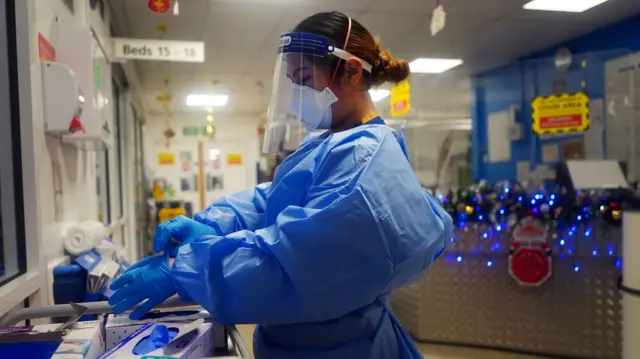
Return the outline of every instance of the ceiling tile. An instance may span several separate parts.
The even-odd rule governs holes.
[[[394,1],[384,0],[373,0],[372,5],[368,9],[369,11],[386,12],[390,14],[389,16],[394,16],[391,14],[401,14],[414,13],[430,14],[433,12],[435,1],[415,0],[398,0]]]
[[[287,10],[299,8],[318,9],[315,11],[362,11],[371,5],[372,0],[350,0],[346,1],[342,0],[268,0],[212,0],[213,3],[232,4],[244,4],[262,8],[277,7]],[[315,12],[307,12],[305,16],[309,16]]]
[[[399,36],[413,28],[419,23],[430,22],[430,16],[420,13],[408,14],[401,16],[391,16],[387,13],[379,12],[366,12],[356,17],[356,18],[372,35],[379,37],[383,46],[387,46],[389,44]]]

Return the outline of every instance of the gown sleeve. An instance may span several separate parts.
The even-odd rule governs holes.
[[[410,283],[421,275],[450,241],[452,220],[429,195],[425,195],[394,137],[366,132],[328,151],[315,162],[321,164],[315,171],[311,185],[300,189],[306,193],[307,200],[303,206],[289,206],[279,213],[274,224],[256,231],[244,230],[222,236],[210,236],[181,247],[172,271],[172,276],[181,295],[187,294],[206,309],[221,323],[245,323],[278,324],[323,321],[336,318],[373,302],[380,296]]]
[[[258,185],[254,188],[224,196],[205,209],[195,214],[194,220],[214,228],[217,234],[222,235],[227,235],[242,230],[254,230],[261,225],[263,219],[266,206],[266,193],[270,187],[270,183],[266,183]]]

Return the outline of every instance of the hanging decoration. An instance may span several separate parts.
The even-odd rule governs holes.
[[[179,0],[174,0],[173,9],[173,14],[174,16],[178,16],[179,14]]]
[[[172,5],[171,0],[148,0],[148,9],[153,13],[161,15],[167,14],[172,9]]]
[[[430,28],[432,36],[436,36],[436,34],[440,32],[445,26],[446,22],[446,14],[440,0],[436,0],[436,6],[433,12],[432,17]]]

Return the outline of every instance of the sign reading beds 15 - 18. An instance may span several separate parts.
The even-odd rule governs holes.
[[[532,108],[532,128],[535,133],[539,135],[573,132],[583,132],[587,130],[589,126],[589,99],[586,93],[581,93],[569,94],[565,93],[558,95],[553,95],[545,97],[538,97],[534,98],[531,104]]]
[[[116,59],[121,60],[146,60],[157,61],[186,62],[203,63],[205,58],[204,49],[204,42],[182,41],[155,40],[145,39],[136,39],[114,38],[114,54]]]

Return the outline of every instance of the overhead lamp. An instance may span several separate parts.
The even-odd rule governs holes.
[[[373,102],[376,102],[381,100],[389,96],[390,92],[389,90],[383,89],[370,89],[369,92],[371,98]]]
[[[431,58],[419,58],[414,60],[409,63],[411,73],[424,73],[437,74],[442,73],[460,65],[464,62],[460,59],[453,59]]]
[[[197,95],[193,94],[187,96],[186,101],[186,105],[194,107],[218,107],[225,106],[228,101],[228,95]]]
[[[208,122],[213,122],[214,120],[213,116],[210,114],[208,114],[206,118]]]
[[[523,6],[524,9],[529,10],[552,11],[581,13],[605,2],[609,0],[532,0]]]

